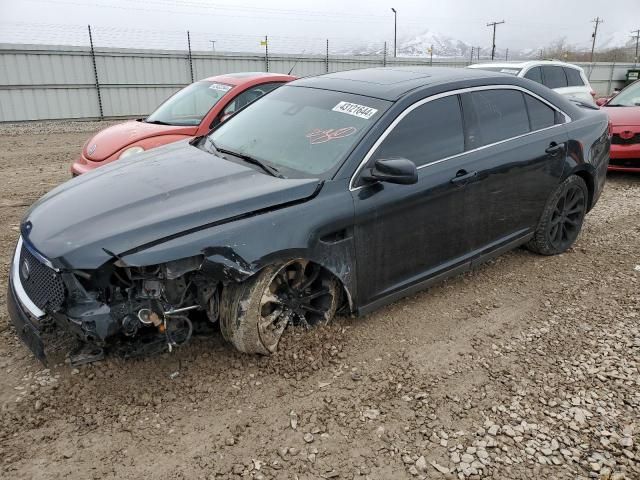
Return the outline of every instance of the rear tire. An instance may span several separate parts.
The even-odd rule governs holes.
[[[243,282],[229,285],[223,289],[220,308],[220,324],[223,336],[241,352],[267,355],[276,351],[284,330],[291,324],[308,328],[328,323],[335,315],[339,302],[340,291],[338,281],[320,266],[304,260],[296,260],[282,264],[267,266],[257,274]]]
[[[527,245],[528,250],[544,255],[553,255],[562,253],[573,245],[579,234],[587,211],[588,191],[585,181],[577,175],[571,175],[561,183],[549,198],[533,237]]]

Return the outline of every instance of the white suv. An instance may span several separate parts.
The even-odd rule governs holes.
[[[542,84],[565,96],[595,105],[595,92],[592,88],[582,68],[578,66],[558,61],[526,61],[524,62],[501,62],[469,65],[469,68],[473,68],[499,72],[529,79]]]

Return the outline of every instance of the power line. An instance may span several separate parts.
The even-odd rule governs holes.
[[[487,23],[487,27],[493,27],[492,51],[491,58],[492,62],[494,59],[495,55],[496,43],[495,45],[496,31],[496,26],[500,24],[504,24],[506,22],[503,20],[498,22],[493,22]]]
[[[595,24],[594,32],[592,34],[592,45],[590,58],[590,62],[593,62],[594,55],[595,45],[598,29],[599,24],[604,22],[604,20],[598,17],[595,17],[597,18],[591,21]]]

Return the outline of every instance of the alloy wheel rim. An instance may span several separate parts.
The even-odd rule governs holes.
[[[334,304],[336,292],[331,280],[327,278],[320,266],[304,260],[296,260],[286,264],[278,270],[265,290],[261,298],[260,315],[258,327],[261,339],[266,348],[271,351],[275,350],[285,329],[289,325],[300,326],[306,329],[325,323],[330,320],[332,308]]]
[[[552,215],[549,230],[549,238],[554,247],[561,249],[570,244],[577,238],[583,221],[585,206],[585,197],[582,189],[574,185],[567,189],[564,193],[558,200]]]

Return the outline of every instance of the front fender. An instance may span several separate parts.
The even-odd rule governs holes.
[[[122,261],[131,266],[153,265],[199,255],[205,257],[201,267],[208,275],[224,283],[244,281],[268,265],[281,263],[300,258],[319,264],[338,278],[344,287],[352,304],[356,275],[355,246],[353,236],[353,201],[344,180],[326,183],[319,195],[306,202],[263,213],[187,234],[121,257]]]

